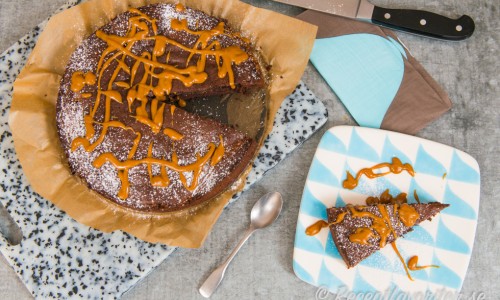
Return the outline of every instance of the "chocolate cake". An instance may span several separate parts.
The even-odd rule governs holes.
[[[178,4],[156,4],[127,10],[84,40],[71,57],[61,82],[56,111],[57,126],[62,147],[67,156],[71,171],[84,180],[88,187],[120,205],[137,210],[156,212],[173,211],[199,204],[216,196],[233,183],[246,168],[256,152],[257,143],[250,137],[229,125],[191,113],[181,108],[188,101],[216,95],[221,96],[234,93],[248,93],[265,88],[264,76],[255,52],[248,40],[232,29],[222,20]]]
[[[429,220],[449,205],[436,202],[422,204],[381,204],[366,206],[358,206],[336,207],[327,209],[327,212],[330,230],[334,241],[339,252],[343,258],[348,268],[354,267],[361,261],[382,248],[386,245],[394,242],[397,238],[402,236],[411,231],[413,226],[420,224],[422,221]]]

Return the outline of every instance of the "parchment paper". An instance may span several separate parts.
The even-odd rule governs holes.
[[[272,66],[267,124],[264,137],[271,131],[275,115],[283,99],[293,91],[303,72],[313,45],[316,32],[316,26],[269,11],[253,7],[236,0],[172,1],[118,0],[92,0],[74,7],[55,16],[49,21],[25,67],[14,84],[14,91],[9,120],[16,150],[24,171],[34,190],[79,222],[106,232],[122,230],[148,242],[157,242],[180,247],[200,247],[225,206],[234,194],[242,189],[249,169],[224,193],[200,207],[173,213],[146,213],[133,211],[115,204],[92,191],[78,178],[72,175],[65,161],[65,156],[59,143],[55,119],[55,110],[60,80],[71,54],[84,38],[130,7],[138,7],[157,2],[174,3],[180,2],[185,5],[228,20],[230,26],[239,29],[252,40],[267,62]],[[287,28],[295,29],[291,33]]]

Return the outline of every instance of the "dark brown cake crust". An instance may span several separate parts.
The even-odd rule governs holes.
[[[214,58],[207,58],[205,69],[209,79],[202,83],[186,86],[179,81],[173,79],[171,92],[158,105],[164,104],[161,132],[168,128],[183,135],[182,139],[177,141],[165,135],[152,132],[150,127],[138,121],[130,111],[135,112],[141,104],[134,102],[129,108],[127,101],[111,101],[111,112],[110,121],[118,120],[132,130],[115,127],[109,127],[103,141],[92,151],[86,152],[82,146],[71,149],[75,139],[86,136],[84,116],[89,114],[96,102],[97,85],[85,85],[79,94],[72,89],[72,77],[75,72],[96,73],[101,54],[108,45],[94,33],[82,42],[72,56],[62,79],[56,110],[56,119],[60,140],[72,172],[84,180],[90,189],[121,205],[135,210],[157,212],[173,211],[199,204],[216,196],[233,183],[246,168],[255,154],[257,145],[254,140],[228,125],[192,114],[168,104],[168,98],[177,99],[201,98],[205,96],[240,92],[263,87],[264,81],[259,65],[251,55],[251,46],[237,35],[221,35],[216,37],[222,47],[237,46],[249,54],[249,59],[239,64],[233,64],[234,88],[229,85],[227,76],[222,78],[217,75],[218,67]],[[118,197],[122,184],[116,167],[108,162],[95,167],[96,158],[109,152],[119,161],[146,159],[150,157],[171,161],[176,154],[180,167],[194,163],[209,150],[209,144],[219,146],[222,142],[225,149],[221,160],[214,165],[209,162],[202,167],[197,186],[190,192],[181,181],[179,176],[184,176],[188,185],[193,182],[194,172],[180,172],[168,169],[169,186],[157,187],[152,185],[150,171],[154,177],[161,174],[160,165],[144,163],[129,169],[128,174],[130,185],[126,199]],[[170,29],[171,18],[185,18],[191,30],[207,30],[215,27],[221,20],[188,8],[179,11],[174,5],[158,4],[138,8],[141,12],[157,20],[158,33],[190,47],[196,42],[196,35]],[[123,36],[128,32],[129,20],[135,14],[127,12],[120,15],[99,30],[108,34]],[[168,53],[158,58],[158,62],[179,66],[186,63],[190,53],[172,46],[167,46]],[[93,143],[104,129],[98,122],[104,122],[106,110],[102,99],[95,113],[93,127],[97,134],[89,141]],[[131,50],[136,55],[153,51],[155,44],[145,40],[136,44]],[[109,70],[102,74],[101,82],[105,85],[112,80],[112,70],[119,64],[113,61]],[[142,134],[133,158],[128,156],[137,136],[136,132]],[[114,81],[131,81],[129,73],[120,72]],[[120,94],[122,99],[127,99],[128,88],[112,86]],[[155,115],[149,102],[145,109],[148,115]],[[194,55],[188,64],[193,66],[200,56]],[[145,70],[138,68],[136,78],[142,78]],[[125,62],[131,69],[135,61],[127,58]],[[84,93],[93,95],[83,98]],[[150,146],[152,153],[147,154]]]
[[[343,221],[336,224],[330,224],[330,229],[335,244],[339,252],[343,258],[348,268],[354,267],[361,261],[380,249],[379,245],[380,237],[372,237],[369,245],[364,245],[357,243],[350,242],[349,236],[354,233],[357,228],[365,227],[369,227],[374,223],[369,217],[353,218],[350,210],[346,207],[334,207],[327,210],[329,224],[334,222],[339,214],[346,212]],[[419,216],[415,223],[415,226],[425,220],[429,220],[449,205],[436,202],[422,204],[409,204],[418,212]],[[394,205],[385,204],[386,209],[397,237],[401,237],[413,229],[404,225],[399,219],[399,214],[394,215]],[[381,217],[379,209],[376,205],[371,206],[360,206],[361,210],[366,211]],[[394,236],[390,234],[387,239],[386,244],[390,244],[395,240]]]

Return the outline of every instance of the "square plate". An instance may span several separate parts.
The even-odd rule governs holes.
[[[460,291],[468,266],[472,250],[477,222],[480,190],[480,172],[476,160],[469,155],[452,147],[408,135],[376,129],[346,126],[330,128],[322,138],[313,159],[303,193],[298,219],[293,258],[293,267],[296,275],[305,282],[321,287],[333,293],[348,291],[356,293],[375,292],[397,294],[456,292]],[[305,235],[305,229],[319,219],[327,220],[326,207],[344,206],[348,203],[363,204],[367,196],[378,196],[387,188],[393,196],[403,192],[408,193],[408,203],[415,203],[414,190],[422,203],[436,201],[451,205],[430,221],[425,221],[396,242],[405,261],[414,255],[419,255],[419,265],[437,265],[441,267],[410,272],[415,281],[410,281],[406,275],[402,264],[391,247],[386,247],[372,255],[353,268],[347,268],[334,243],[329,230],[325,228],[315,236]],[[404,163],[410,163],[414,168],[416,176],[412,177],[407,173],[392,174],[374,179],[361,178],[357,187],[352,190],[343,189],[342,182],[346,176],[346,170],[355,175],[358,170],[383,162],[389,162],[396,156]]]

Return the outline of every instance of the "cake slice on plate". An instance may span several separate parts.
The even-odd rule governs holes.
[[[334,241],[339,252],[343,258],[348,268],[354,267],[361,261],[390,243],[412,230],[412,227],[432,218],[449,205],[436,202],[422,204],[388,204],[345,206],[347,207],[335,207],[327,209],[328,221],[331,233]]]

